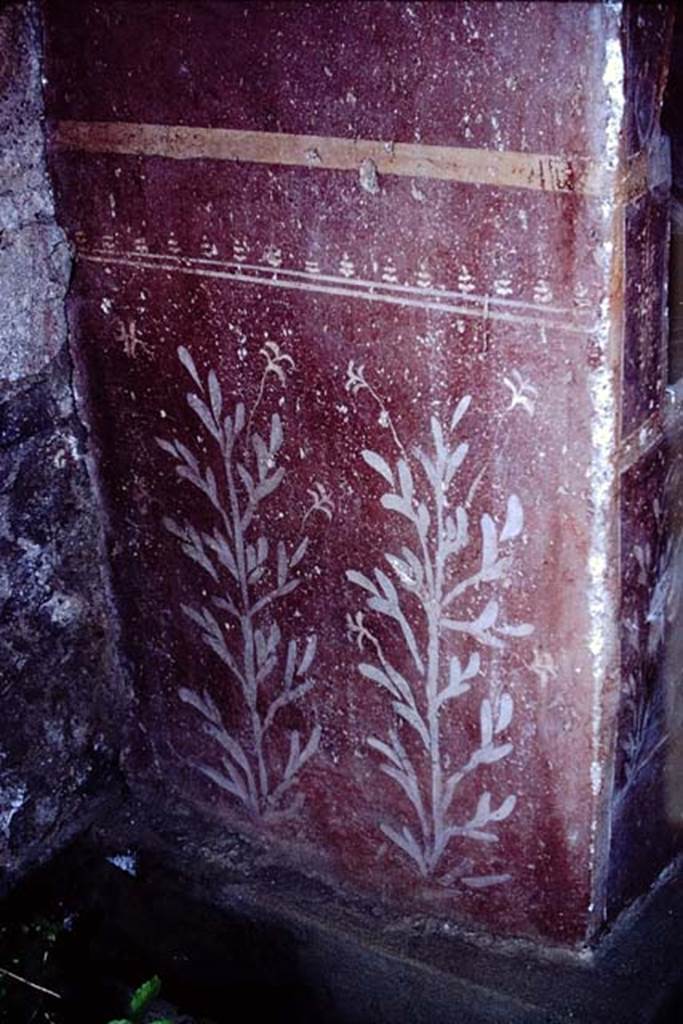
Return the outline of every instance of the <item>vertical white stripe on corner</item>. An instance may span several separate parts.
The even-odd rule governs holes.
[[[593,912],[596,895],[598,814],[599,800],[605,782],[601,751],[604,686],[610,670],[619,615],[618,596],[611,585],[610,556],[614,525],[612,521],[614,489],[617,471],[618,433],[618,414],[617,391],[621,382],[616,376],[611,344],[613,330],[611,296],[613,260],[622,256],[614,248],[614,239],[617,235],[615,219],[623,214],[615,195],[600,203],[603,226],[602,264],[606,291],[600,309],[600,325],[595,337],[600,349],[600,364],[590,373],[590,395],[592,407],[590,485],[592,512],[589,564],[589,605],[590,625],[589,646],[592,668],[592,751],[590,778],[593,801],[590,852],[592,898],[589,910]],[[620,38],[617,34],[606,39],[603,79],[608,108],[604,147],[606,162],[610,170],[616,172],[619,166],[625,103],[624,96],[624,62]],[[620,23],[622,3],[606,4],[615,17],[616,26]]]

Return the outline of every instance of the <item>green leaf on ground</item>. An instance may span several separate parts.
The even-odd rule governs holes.
[[[159,977],[155,975],[150,979],[143,983],[133,994],[130,1001],[130,1011],[133,1016],[136,1017],[143,1013],[153,999],[157,997],[161,989],[161,981]]]

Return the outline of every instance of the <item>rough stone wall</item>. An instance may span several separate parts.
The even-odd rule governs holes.
[[[39,22],[34,4],[16,3],[0,7],[0,890],[33,863],[46,857],[87,822],[100,794],[111,789],[113,762],[105,732],[116,690],[100,554],[100,533],[95,498],[87,468],[84,433],[75,411],[64,304],[72,263],[67,242],[54,217],[53,201],[44,159]]]
[[[664,110],[664,129],[671,139],[672,176],[671,249],[669,305],[670,329],[670,351],[669,380],[673,385],[683,377],[683,125],[680,112],[683,107],[683,11],[678,10],[675,26],[671,64]]]

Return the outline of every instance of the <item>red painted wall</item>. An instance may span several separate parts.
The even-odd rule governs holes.
[[[642,214],[625,204],[624,27],[614,11],[592,4],[231,3],[47,3],[48,95],[61,216],[80,255],[69,302],[82,389],[109,515],[111,559],[137,706],[127,765],[138,786],[155,776],[169,799],[187,799],[233,826],[265,836],[303,868],[410,908],[478,920],[494,931],[522,933],[565,943],[579,941],[603,914],[616,725],[620,700],[618,459],[623,361],[624,231]],[[624,371],[626,434],[651,408]],[[648,212],[653,251],[664,252],[665,218]],[[658,289],[663,259],[632,272]],[[649,204],[647,175],[635,168],[635,200]],[[158,126],[196,127],[193,137]]]

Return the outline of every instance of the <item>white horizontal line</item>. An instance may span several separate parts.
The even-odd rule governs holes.
[[[560,324],[547,318],[518,315],[498,311],[495,307],[497,300],[478,300],[479,308],[470,308],[448,302],[421,300],[417,290],[412,299],[398,295],[387,294],[387,288],[396,289],[395,285],[373,282],[366,288],[356,288],[353,281],[343,287],[331,287],[320,282],[317,276],[304,281],[283,279],[283,272],[270,267],[265,270],[266,276],[234,271],[213,270],[208,266],[203,268],[192,265],[189,260],[176,257],[153,257],[150,261],[146,254],[107,252],[82,252],[78,255],[83,259],[96,263],[121,265],[139,269],[160,270],[235,281],[272,287],[339,296],[408,307],[428,309],[470,317],[559,328],[566,332],[586,334],[595,329],[565,322]],[[546,308],[533,307],[545,315]],[[435,297],[444,294],[438,291]]]
[[[457,292],[438,287],[427,287],[402,283],[309,272],[285,267],[276,267],[270,264],[253,264],[234,260],[230,261],[213,258],[166,253],[140,252],[122,252],[114,249],[113,253],[135,259],[176,261],[180,264],[200,264],[207,267],[230,268],[240,271],[251,270],[272,275],[296,277],[342,285],[359,285],[374,289],[381,288],[388,290],[413,294],[417,296],[428,295],[447,298],[457,301],[486,303],[539,311],[544,314],[553,313],[559,316],[574,316],[576,311],[571,308],[507,298],[496,294],[487,296],[476,293]],[[92,250],[99,255],[107,255],[113,250],[99,249]]]

